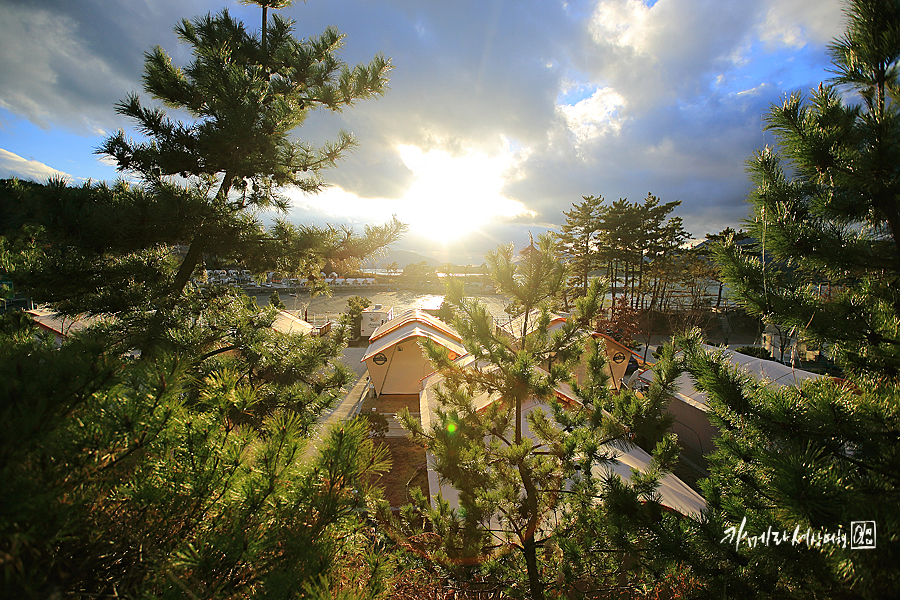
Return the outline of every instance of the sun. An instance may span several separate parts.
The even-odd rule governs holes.
[[[506,180],[505,175],[513,164],[514,158],[510,152],[491,157],[481,152],[471,152],[461,155],[453,155],[441,150],[430,150],[426,152],[415,146],[401,145],[398,149],[402,160],[414,175],[413,182],[401,200],[400,219],[409,223],[412,231],[438,242],[450,242],[476,230],[493,219],[514,217],[531,213],[522,203],[504,196],[502,190]]]

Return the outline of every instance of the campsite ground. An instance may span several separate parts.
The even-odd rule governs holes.
[[[381,478],[381,483],[385,490],[385,497],[389,502],[391,507],[399,507],[411,502],[410,489],[420,488],[427,498],[429,494],[427,474],[425,466],[425,451],[409,439],[396,437],[386,437],[383,442],[390,450],[392,458],[392,469]]]
[[[392,457],[392,470],[382,477],[381,482],[385,489],[385,495],[392,507],[398,507],[410,502],[409,489],[419,487],[427,497],[429,491],[427,477],[425,451],[406,437],[406,431],[401,427],[394,416],[404,408],[408,408],[415,417],[419,415],[419,395],[383,395],[376,398],[367,398],[360,409],[363,414],[374,412],[383,414],[388,418],[389,429],[383,442],[390,450]]]

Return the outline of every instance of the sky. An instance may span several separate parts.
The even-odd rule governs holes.
[[[287,218],[293,222],[362,226],[386,221],[394,215],[411,226],[409,234],[394,247],[453,262],[480,264],[483,253],[509,241],[523,248],[530,236],[561,228],[567,210],[588,195],[641,202],[650,192],[664,202],[681,200],[676,212],[693,238],[739,225],[748,214],[746,160],[775,139],[763,129],[768,108],[796,89],[805,93],[830,77],[827,44],[844,30],[841,0],[361,0],[307,0],[279,12],[295,20],[297,37],[316,36],[331,24],[347,35],[341,59],[352,66],[382,53],[393,61],[389,90],[382,98],[361,102],[339,114],[314,112],[295,136],[321,145],[343,128],[356,136],[360,147],[323,175],[330,187],[315,197],[284,189],[292,204]],[[0,0],[0,176],[42,181],[60,174],[75,182],[117,179],[119,173],[95,149],[119,127],[134,135],[132,124],[115,113],[114,104],[136,91],[149,103],[141,83],[144,53],[159,44],[179,66],[190,61],[189,48],[178,41],[172,29],[182,19],[227,10],[256,30],[261,9],[231,0]]]

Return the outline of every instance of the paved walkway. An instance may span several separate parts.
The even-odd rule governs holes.
[[[321,415],[315,427],[316,431],[310,438],[310,442],[306,449],[305,454],[307,458],[312,456],[322,439],[322,435],[333,425],[353,418],[358,414],[368,388],[369,379],[365,364],[359,361],[365,349],[359,348],[347,348],[344,352],[344,361],[359,377],[344,398],[330,411]]]

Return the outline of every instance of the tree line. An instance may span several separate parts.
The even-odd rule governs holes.
[[[559,232],[555,232],[558,254],[572,270],[561,302],[566,309],[573,299],[585,295],[592,277],[603,276],[610,282],[610,292],[614,303],[619,302],[623,308],[644,311],[699,310],[713,306],[718,309],[722,302],[721,279],[717,265],[710,259],[708,247],[704,245],[696,249],[686,247],[691,235],[684,229],[682,219],[672,214],[682,202],[676,201],[662,203],[658,197],[650,194],[641,202],[631,202],[624,198],[609,203],[601,196],[585,196],[569,210],[564,212],[566,219]],[[729,235],[737,235],[740,240],[747,235],[729,228],[717,234],[707,234],[707,240],[720,240]]]

